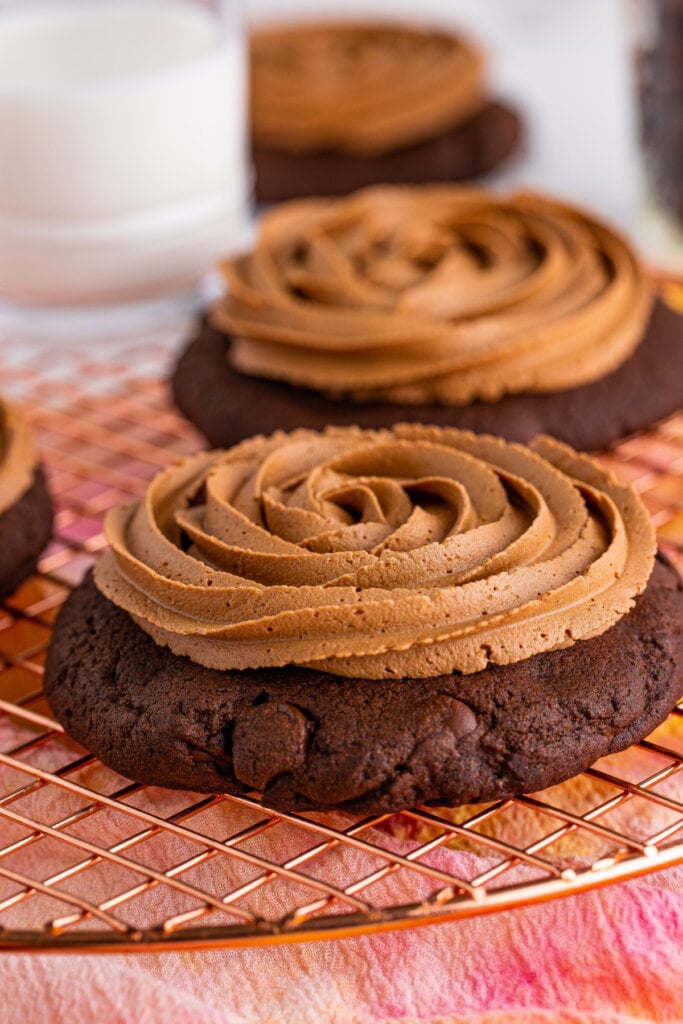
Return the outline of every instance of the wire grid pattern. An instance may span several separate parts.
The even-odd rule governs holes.
[[[456,810],[421,807],[401,814],[357,820],[342,814],[277,814],[262,808],[256,793],[241,798],[148,789],[116,775],[64,735],[41,694],[41,673],[52,624],[63,601],[105,545],[101,519],[106,510],[143,493],[148,481],[168,462],[198,449],[200,436],[172,410],[162,378],[172,351],[168,345],[154,344],[94,358],[76,350],[0,362],[3,393],[20,398],[35,431],[56,504],[55,534],[36,574],[0,607],[0,949],[105,951],[267,943],[350,935],[488,913],[560,896],[683,862],[683,708],[677,708],[654,736],[546,793]],[[683,414],[648,435],[630,439],[603,460],[643,493],[658,527],[661,543],[680,570],[683,566]],[[156,373],[141,375],[140,365]]]

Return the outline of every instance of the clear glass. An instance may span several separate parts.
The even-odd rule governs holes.
[[[646,254],[654,265],[667,272],[683,273],[683,0],[636,0],[634,6],[636,37],[636,72],[638,95],[642,184],[642,194],[639,236]]]
[[[97,335],[98,331],[134,334],[137,320],[172,318],[195,302],[214,262],[240,245],[247,221],[249,185],[246,132],[247,101],[245,47],[240,16],[231,0],[7,0],[0,2],[0,323],[15,335]]]

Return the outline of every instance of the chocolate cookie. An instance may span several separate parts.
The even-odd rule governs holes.
[[[226,447],[249,435],[299,427],[320,428],[328,424],[377,427],[405,421],[454,426],[525,442],[540,432],[548,433],[581,450],[600,450],[628,435],[644,429],[683,406],[683,317],[660,301],[655,306],[646,333],[634,354],[613,373],[591,384],[556,393],[507,395],[495,403],[475,402],[467,406],[409,405],[382,403],[357,404],[335,400],[314,391],[238,373],[226,358],[231,339],[203,323],[180,357],[172,381],[174,399],[183,413],[200,429],[213,446]]]
[[[145,783],[199,791],[237,793],[258,789],[269,807],[306,810],[336,807],[356,813],[381,813],[425,802],[452,804],[490,800],[544,788],[583,770],[600,756],[628,747],[661,722],[682,692],[680,629],[683,613],[683,587],[675,571],[660,556],[649,584],[630,613],[602,635],[561,650],[465,676],[376,681],[340,677],[309,669],[295,668],[221,672],[202,667],[159,646],[124,613],[100,594],[90,576],[70,597],[59,616],[46,664],[45,692],[56,715],[74,737],[116,771]]]
[[[257,26],[250,34],[250,118],[257,199],[272,202],[308,195],[341,195],[370,184],[460,181],[487,173],[517,147],[521,133],[519,117],[507,107],[490,100],[486,53],[466,37],[434,26],[370,20],[336,22],[326,20]]]
[[[251,149],[256,177],[256,197],[261,202],[278,202],[310,195],[321,196],[343,195],[378,182],[391,184],[445,182],[459,182],[483,177],[512,155],[518,148],[522,134],[521,122],[515,111],[503,103],[490,103],[469,119],[437,137],[375,156],[361,156],[335,151],[304,153],[290,153],[255,143]]]
[[[0,515],[0,599],[6,597],[29,575],[35,570],[39,557],[50,537],[53,513],[43,471],[40,467],[35,470],[32,484],[17,502]]]

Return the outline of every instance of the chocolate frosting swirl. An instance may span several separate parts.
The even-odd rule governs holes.
[[[30,429],[23,418],[14,406],[0,399],[0,515],[17,502],[32,484],[37,461]]]
[[[430,677],[455,671],[472,674],[490,663],[509,664],[604,632],[629,610],[650,576],[655,552],[654,532],[640,499],[589,459],[550,439],[538,438],[530,448],[460,431],[403,424],[384,432],[332,427],[322,434],[304,430],[251,439],[228,451],[203,453],[168,468],[152,482],[144,499],[107,515],[106,532],[111,548],[95,568],[96,585],[160,644],[205,666],[225,670],[300,664],[344,676],[369,678]]]
[[[293,152],[339,150],[358,155],[375,155],[438,135],[475,114],[484,106],[483,59],[476,49],[459,37],[442,31],[371,22],[366,24],[304,24],[256,30],[251,35],[251,117],[255,143]]]
[[[567,390],[605,376],[626,360],[641,340],[652,303],[652,289],[629,245],[613,231],[578,210],[531,193],[500,196],[484,191],[443,186],[369,189],[339,201],[309,200],[282,205],[265,216],[255,250],[224,265],[229,291],[213,313],[213,322],[233,336],[229,358],[242,373],[280,380],[353,400],[460,405],[478,399],[494,401],[507,393]]]

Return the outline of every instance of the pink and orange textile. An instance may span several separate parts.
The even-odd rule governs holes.
[[[171,1020],[203,1024],[409,1024],[631,1024],[638,1021],[681,1022],[683,1012],[683,869],[674,869],[642,879],[526,909],[448,924],[355,939],[278,947],[168,954],[83,956],[7,955],[0,959],[3,1024],[42,1024],[47,1021],[102,1022],[109,1024],[154,1024]],[[443,851],[438,856],[445,861],[469,855]]]

